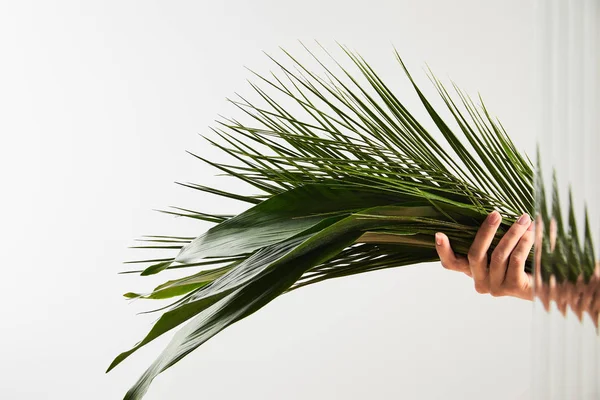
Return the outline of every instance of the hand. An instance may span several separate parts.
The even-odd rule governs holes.
[[[445,234],[437,232],[435,236],[436,248],[442,264],[447,269],[462,272],[473,278],[475,289],[478,293],[484,294],[488,293],[495,297],[502,296],[510,296],[533,301],[533,277],[524,270],[526,260],[533,246],[535,238],[534,225],[527,214],[523,214],[509,229],[503,236],[494,250],[488,260],[488,251],[502,220],[501,215],[495,211],[490,213],[479,229],[466,257],[454,253],[448,238]]]
[[[501,222],[501,215],[495,211],[490,213],[479,229],[466,257],[453,252],[448,237],[442,233],[436,233],[436,249],[443,266],[447,269],[462,272],[473,278],[476,291],[480,293],[489,293],[493,296],[510,296],[533,301],[535,288],[535,297],[539,298],[548,312],[551,302],[555,302],[558,310],[565,316],[569,307],[581,321],[585,312],[589,315],[595,326],[599,327],[600,305],[600,262],[596,262],[595,270],[587,284],[581,275],[575,284],[566,280],[559,284],[553,274],[546,283],[541,280],[541,245],[543,238],[544,225],[539,215],[534,225],[527,214],[520,217],[504,235],[488,259],[487,253]],[[525,272],[525,262],[535,242],[534,267],[536,272],[535,286],[532,275]],[[554,251],[556,238],[556,223],[552,218],[549,229],[550,250]]]

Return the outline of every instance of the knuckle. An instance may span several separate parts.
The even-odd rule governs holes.
[[[491,258],[492,262],[501,263],[505,261],[506,259],[506,252],[502,249],[496,249],[492,254]]]
[[[491,288],[490,289],[490,295],[494,297],[500,297],[504,295],[504,293],[502,289],[500,288],[493,287]]]
[[[523,255],[515,252],[516,253],[512,253],[510,257],[510,261],[516,265],[520,265],[524,263],[525,261],[525,259]]]
[[[453,271],[455,271],[457,270],[457,266],[452,262],[445,261],[442,265],[443,265],[445,269]]]
[[[471,263],[477,262],[481,260],[481,256],[474,251],[473,250],[469,250],[467,254],[467,258],[470,264]]]
[[[488,289],[487,285],[483,284],[485,283],[483,282],[476,281],[474,284],[475,289],[477,293],[481,294],[485,294],[489,293],[489,289]]]

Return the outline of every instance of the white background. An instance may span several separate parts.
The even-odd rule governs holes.
[[[174,185],[172,181],[191,181],[234,189],[231,182],[183,152],[189,150],[218,159],[219,155],[199,138],[218,114],[237,115],[224,99],[235,92],[250,93],[244,65],[264,73],[273,67],[261,51],[278,54],[278,45],[299,53],[298,38],[310,43],[314,38],[335,49],[334,39],[360,51],[385,79],[401,81],[401,70],[393,58],[392,45],[396,46],[423,86],[430,84],[421,69],[427,62],[446,83],[449,76],[473,96],[480,92],[520,148],[533,155],[535,119],[532,115],[534,59],[532,3],[520,0],[390,1],[234,1],[216,2],[42,2],[2,2],[0,9],[0,162],[1,194],[0,399],[119,399],[166,343],[159,339],[105,376],[104,371],[114,356],[130,347],[146,333],[155,317],[134,315],[156,304],[139,302],[130,304],[120,296],[126,291],[150,289],[156,279],[117,275],[124,267],[121,262],[142,255],[126,248],[143,234],[198,235],[210,225],[174,218],[152,211],[174,205],[216,213],[242,210],[236,205]],[[320,284],[286,295],[214,338],[156,380],[146,399],[204,398],[209,399],[517,399],[525,393],[530,385],[531,304],[514,299],[477,295],[466,276],[446,271],[437,263],[379,272]],[[419,108],[413,93],[398,91],[410,108]]]

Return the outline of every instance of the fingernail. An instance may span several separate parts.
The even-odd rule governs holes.
[[[530,218],[529,218],[528,214],[523,214],[517,221],[517,223],[521,225],[525,225],[530,222]]]
[[[487,222],[492,225],[496,224],[499,220],[500,219],[500,215],[497,211],[493,211],[493,212],[489,214],[487,218]]]
[[[441,245],[442,243],[442,235],[440,233],[436,233],[435,236],[436,243],[437,245]]]

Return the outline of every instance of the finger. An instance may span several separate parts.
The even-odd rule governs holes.
[[[506,272],[508,265],[509,257],[523,235],[527,230],[532,221],[527,214],[523,214],[509,229],[504,235],[492,253],[489,272],[490,278],[490,292],[493,296],[496,292],[500,292],[500,287],[505,278]]]
[[[501,216],[496,210],[489,214],[484,222],[480,227],[472,244],[468,252],[468,259],[471,272],[475,283],[476,289],[479,292],[483,291],[486,292],[490,289],[482,287],[487,280],[488,274],[488,251],[502,220]]]
[[[569,292],[569,282],[566,280],[564,281],[558,285],[558,295],[557,306],[559,311],[563,316],[564,317],[566,316],[567,308],[567,299]]]
[[[550,287],[548,284],[538,285],[536,282],[535,287],[536,295],[540,300],[541,301],[546,312],[550,312]]]
[[[556,221],[554,217],[552,217],[550,221],[549,232],[550,252],[554,252],[557,236],[557,225]]]
[[[598,287],[597,285],[597,290],[595,291],[593,300],[592,301],[591,309],[593,314],[598,314],[598,313],[600,310],[600,284]]]
[[[593,304],[596,294],[598,290],[598,285],[595,285],[595,288],[590,297],[590,299],[589,303],[585,308],[585,312],[593,319],[594,314],[593,311]]]
[[[556,281],[556,277],[553,273],[550,277],[549,282],[549,290],[550,300],[555,302],[557,305],[559,301],[559,297],[558,290],[559,290],[557,280]]]
[[[542,261],[542,249],[544,225],[543,220],[540,214],[538,214],[535,221],[534,238],[534,286],[535,296],[539,298],[547,312],[550,312],[551,293],[550,295],[550,284],[543,281],[542,276],[541,259]]]
[[[454,253],[452,249],[448,237],[444,234],[439,232],[435,234],[436,250],[440,259],[442,266],[447,269],[466,273],[469,269],[468,263],[465,257],[458,256]]]
[[[598,312],[596,307],[597,305],[597,299],[600,299],[600,281],[597,276],[592,278],[596,280],[595,288],[592,293],[590,303],[586,310],[593,322],[596,327],[598,326]],[[596,273],[593,274],[596,275]]]
[[[542,278],[541,262],[542,258],[542,252],[543,234],[544,226],[543,221],[539,213],[536,218],[535,225],[535,234],[534,257],[534,268],[535,288],[536,292],[543,289],[544,286]]]
[[[570,304],[572,310],[581,323],[583,314],[583,298],[586,290],[586,286],[584,280],[583,274],[580,274],[573,288],[572,298]]]
[[[518,297],[526,299],[533,299],[533,286],[529,275],[525,271],[525,265],[534,243],[534,224],[531,222],[528,228],[518,242],[515,248],[511,253],[505,279],[502,285],[509,293]]]
[[[592,303],[594,299],[594,295],[597,289],[598,283],[598,278],[594,273],[587,284],[583,293],[580,306],[582,311],[590,312]]]
[[[586,311],[591,319],[592,319],[594,325],[598,330],[598,313],[593,311],[592,309]]]

